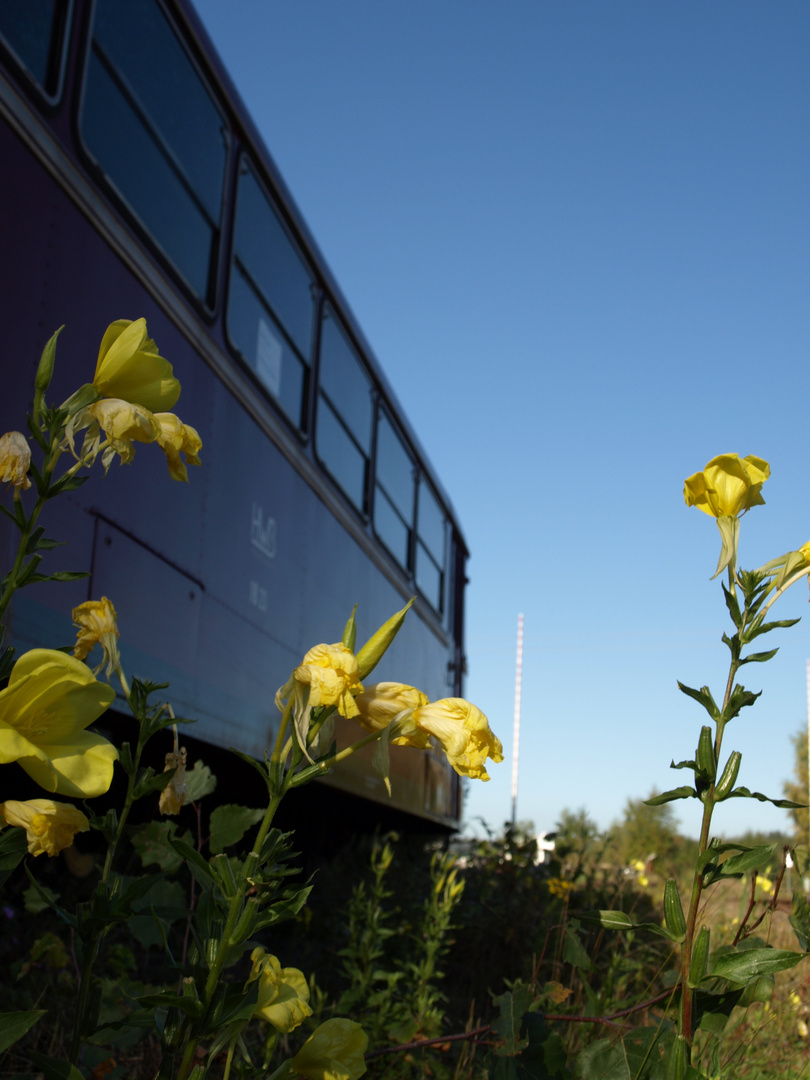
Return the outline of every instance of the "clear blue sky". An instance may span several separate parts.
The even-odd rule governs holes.
[[[726,675],[725,612],[719,582],[710,583],[720,539],[712,520],[682,502],[683,479],[722,451],[765,456],[774,471],[763,492],[767,503],[742,522],[741,563],[753,567],[810,539],[810,476],[807,443],[810,396],[810,5],[801,2],[594,0],[411,0],[400,4],[360,0],[196,0],[199,12],[452,498],[470,546],[467,695],[487,713],[508,754],[487,785],[474,784],[467,811],[497,826],[509,816],[516,615],[526,615],[518,816],[549,830],[563,808],[585,807],[603,827],[620,814],[626,798],[686,782],[668,763],[692,755],[705,713],[677,691],[676,679],[722,693]],[[743,751],[741,783],[777,798],[794,762],[790,738],[806,721],[805,661],[810,655],[810,617],[769,644],[783,647],[772,663],[743,668],[746,684],[764,696],[727,729],[726,747]],[[786,825],[784,812],[740,799],[717,812],[720,831]],[[783,599],[780,617],[810,615],[804,584]],[[697,804],[678,803],[686,829],[695,826]]]

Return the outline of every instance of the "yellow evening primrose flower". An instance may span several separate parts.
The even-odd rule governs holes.
[[[301,664],[293,673],[294,681],[309,686],[309,704],[312,708],[329,705],[336,706],[339,713],[345,717],[356,717],[359,711],[353,695],[363,690],[359,677],[357,661],[351,650],[339,643],[331,645],[321,644],[310,649],[305,655]]]
[[[160,428],[152,413],[143,407],[118,398],[105,398],[87,407],[75,426],[80,427],[93,419],[106,436],[109,444],[101,457],[106,471],[115,453],[119,455],[123,464],[129,463],[133,460],[135,453],[134,442],[149,443],[156,441],[160,433]]]
[[[368,1043],[368,1038],[358,1023],[342,1018],[332,1018],[319,1026],[292,1060],[293,1067],[308,1080],[358,1080],[366,1071],[364,1056]]]
[[[13,667],[7,687],[0,692],[0,763],[17,762],[45,790],[75,797],[95,797],[109,790],[117,751],[109,741],[85,730],[114,702],[115,694],[111,687],[96,680],[86,665],[72,657],[54,650],[34,649],[22,655]]]
[[[729,565],[733,571],[736,564],[740,516],[753,506],[765,504],[761,494],[761,486],[770,476],[770,467],[766,460],[750,455],[742,459],[735,453],[716,456],[708,463],[702,472],[694,474],[685,481],[684,496],[687,506],[695,506],[706,514],[715,518],[721,535],[722,547],[714,577]]]
[[[489,777],[484,767],[488,757],[497,764],[503,760],[503,752],[501,743],[491,730],[486,716],[475,706],[461,698],[446,698],[418,708],[413,712],[413,719],[418,727],[433,736],[441,745],[450,763],[458,774],[487,781]]]
[[[695,506],[707,514],[716,518],[724,516],[737,517],[755,505],[764,505],[764,500],[761,495],[761,486],[770,475],[770,466],[765,460],[750,455],[741,459],[738,454],[718,455],[708,463],[703,471],[695,474],[685,480],[684,495],[687,506]]]
[[[178,481],[188,481],[186,464],[199,466],[201,463],[198,455],[202,447],[202,442],[197,432],[193,427],[184,424],[172,412],[155,413],[154,418],[160,429],[156,440],[166,455],[171,477]],[[180,459],[181,452],[185,458],[185,463]]]
[[[32,486],[27,474],[31,461],[31,452],[28,442],[23,434],[13,430],[0,436],[0,483],[9,483],[14,487],[21,490],[26,490]]]
[[[312,709],[325,706],[336,707],[340,714],[348,718],[356,717],[359,711],[352,695],[362,692],[363,687],[360,681],[357,661],[352,651],[341,643],[332,645],[320,644],[310,649],[305,655],[301,664],[293,672],[288,682],[276,692],[275,702],[280,711],[284,712],[285,704],[292,694],[293,708],[293,721],[298,742],[308,759],[313,761],[308,748],[310,717]]]
[[[427,748],[430,737],[428,733],[418,728],[410,718],[415,709],[429,704],[429,699],[420,690],[407,685],[391,682],[381,682],[364,688],[363,692],[354,698],[359,714],[354,718],[366,731],[375,732],[384,729],[395,720],[404,725],[404,732],[390,741],[395,745],[410,746],[422,749]]]
[[[258,1000],[254,1015],[267,1021],[281,1033],[286,1034],[298,1027],[312,1012],[309,1003],[310,992],[306,979],[300,970],[293,968],[282,968],[277,958],[269,954],[261,947],[257,947],[251,954],[253,965],[248,982],[259,979]]]
[[[102,397],[118,398],[143,407],[153,412],[170,410],[177,402],[181,389],[179,381],[174,377],[171,363],[160,356],[156,345],[147,335],[146,320],[141,318],[135,321],[117,320],[108,327],[101,342],[93,385]]]
[[[96,644],[100,644],[103,651],[102,661],[95,673],[106,663],[108,677],[117,665],[119,657],[117,643],[119,635],[116,612],[112,602],[106,596],[97,601],[88,601],[73,609],[72,618],[77,630],[77,641],[72,654],[79,660],[84,660]]]
[[[0,805],[0,814],[7,825],[24,828],[26,832],[29,853],[34,856],[45,854],[52,857],[73,844],[75,833],[89,830],[89,822],[86,816],[74,806],[45,799],[24,801],[9,800]]]

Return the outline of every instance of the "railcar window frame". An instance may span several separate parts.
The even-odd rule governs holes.
[[[247,148],[242,148],[237,165],[233,209],[227,232],[229,248],[223,309],[223,329],[228,346],[287,422],[303,441],[309,436],[309,403],[313,374],[319,305],[320,289],[316,273],[285,220],[280,204],[265,181],[258,165]],[[308,338],[308,353],[304,353],[282,315],[280,302],[270,295],[258,277],[240,256],[237,244],[242,198],[242,181],[245,176],[250,176],[260,197],[266,201],[267,208],[308,280],[310,303]],[[256,329],[257,343],[255,364],[251,361],[237,340],[234,332],[237,318],[235,294],[237,289],[245,289],[264,314],[264,323],[260,314]],[[283,394],[274,390],[273,381],[280,389],[284,387],[285,350],[292,354],[289,359],[297,363],[300,385],[297,419],[283,401]],[[261,339],[263,330],[265,337],[271,336],[279,351],[270,363],[277,366],[277,372],[267,370],[262,374]]]
[[[19,74],[26,88],[34,93],[39,100],[50,107],[54,107],[61,101],[63,93],[69,43],[74,11],[74,0],[53,0],[53,6],[50,22],[50,35],[45,80],[40,79],[20,50],[2,30],[2,19],[0,19],[0,51],[7,56],[11,66]]]
[[[215,317],[221,297],[216,295],[223,244],[229,225],[225,213],[230,162],[234,145],[234,135],[228,112],[188,44],[181,29],[161,0],[147,0],[166,24],[167,33],[187,62],[187,72],[194,76],[219,121],[218,133],[222,140],[222,169],[217,197],[218,205],[209,209],[204,192],[198,191],[184,163],[127,79],[96,40],[96,24],[102,0],[94,0],[91,23],[88,32],[81,81],[81,91],[76,126],[78,145],[95,173],[94,179],[101,192],[118,204],[131,225],[144,239],[146,247],[157,255],[209,322]],[[208,250],[206,279],[203,289],[193,282],[187,271],[193,260],[173,254],[171,230],[160,231],[152,228],[132,200],[136,190],[122,187],[122,174],[113,175],[91,146],[86,134],[91,67],[98,64],[104,76],[113,81],[129,113],[133,114],[138,126],[132,129],[146,138],[188,200],[186,204],[210,228],[210,246]]]
[[[411,576],[415,513],[417,462],[395,420],[393,412],[380,400],[376,411],[372,523],[376,538],[396,560],[407,575]],[[395,452],[399,451],[410,467],[410,506],[403,505],[407,502],[395,489],[403,480],[402,476],[395,477],[391,471],[388,476],[382,475],[381,463],[390,451],[382,450],[381,431],[385,430],[384,424],[395,442],[390,444]],[[391,538],[390,525],[396,527],[398,523],[405,531],[405,542],[404,559],[397,553],[391,540],[386,538],[386,531]],[[399,468],[393,458],[389,458],[394,470]]]
[[[450,520],[436,493],[434,486],[428,474],[423,469],[419,475],[416,490],[416,508],[413,549],[414,553],[414,581],[419,592],[438,614],[444,618],[448,610],[447,595],[448,572]],[[422,491],[425,491],[433,506],[440,516],[442,533],[441,544],[441,558],[433,545],[433,539],[429,537],[422,521],[428,516],[423,512]],[[428,564],[434,568],[438,576],[438,593],[432,598],[420,582],[420,552],[423,552]],[[438,606],[434,601],[438,598]]]
[[[340,314],[330,300],[324,300],[321,307],[318,338],[318,372],[314,432],[314,449],[317,460],[355,510],[367,521],[369,516],[369,493],[372,464],[375,401],[377,393],[377,384],[360,351],[353,343]],[[368,430],[365,450],[345,407],[353,408],[351,394],[345,395],[339,379],[332,388],[324,384],[324,373],[330,362],[325,360],[325,329],[329,319],[345,349],[344,355],[352,359],[368,390]],[[362,459],[362,474],[359,502],[349,489],[349,485],[340,477],[325,453],[329,427],[323,422],[326,417],[333,423],[332,433],[337,435],[347,450],[356,452]],[[339,390],[342,400],[338,396],[335,390]],[[332,459],[334,464],[337,460],[336,454]],[[339,444],[332,442],[332,448]]]

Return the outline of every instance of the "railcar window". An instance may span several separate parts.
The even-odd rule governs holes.
[[[443,611],[444,571],[446,552],[446,518],[432,491],[423,477],[420,481],[418,491],[416,561],[415,570],[416,582],[419,589],[437,611]]]
[[[414,503],[414,463],[386,414],[381,409],[378,416],[375,474],[374,527],[378,536],[407,571],[409,565],[409,552]]]
[[[359,510],[365,513],[368,464],[370,450],[373,410],[373,386],[368,375],[337,322],[329,305],[325,305],[321,333],[319,379],[320,384],[315,445],[319,459]]]
[[[55,95],[59,83],[60,55],[68,4],[66,0],[4,0],[0,7],[0,34],[18,59],[43,90],[50,95]]]
[[[245,162],[240,177],[237,198],[234,238],[234,252],[227,312],[228,333],[233,344],[296,426],[303,426],[304,405],[313,334],[314,280],[249,166]]]
[[[210,305],[213,264],[219,228],[226,153],[226,123],[156,0],[97,0],[80,125],[86,148],[139,219],[200,298]]]

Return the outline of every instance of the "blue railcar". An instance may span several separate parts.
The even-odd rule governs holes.
[[[19,646],[66,645],[72,640],[70,609],[87,598],[108,595],[117,607],[126,667],[136,675],[169,682],[175,711],[199,719],[194,734],[205,742],[262,756],[278,723],[272,695],[312,644],[337,640],[355,602],[361,639],[413,595],[418,599],[393,649],[374,677],[414,683],[433,698],[462,694],[465,543],[453,511],[359,326],[190,4],[180,0],[6,0],[0,7],[0,208],[3,377],[0,430],[21,429],[33,389],[34,362],[53,329],[65,322],[50,399],[60,401],[93,375],[98,344],[109,320],[142,317],[184,388],[176,412],[203,437],[203,468],[191,470],[189,485],[169,481],[164,458],[155,447],[140,447],[134,464],[94,475],[83,488],[61,499],[59,530],[70,546],[50,556],[53,567],[93,570],[90,579],[69,586],[38,584],[17,594],[9,625]],[[444,827],[456,824],[460,814],[459,781],[440,754],[405,750],[392,753],[393,806]],[[366,760],[351,759],[332,773],[327,783],[372,800],[388,799]],[[16,535],[0,524],[0,554],[8,561]]]

